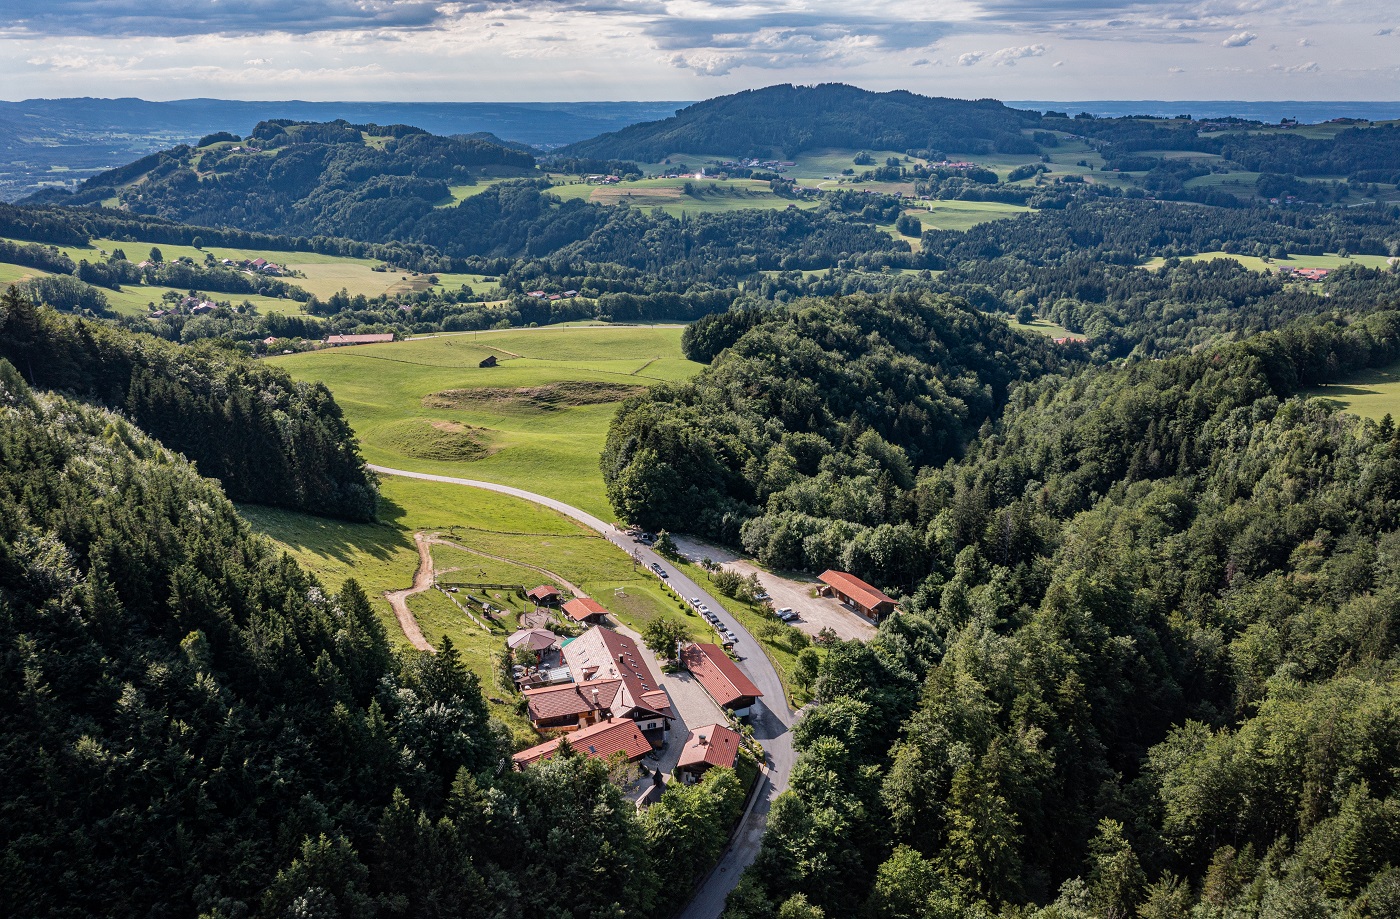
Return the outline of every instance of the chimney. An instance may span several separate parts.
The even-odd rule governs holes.
[[[706,735],[698,735],[698,742],[701,747],[707,745],[707,739]]]
[[[599,703],[600,695],[599,690],[595,689],[592,690],[592,694],[593,704],[595,708],[600,706],[600,701]]]

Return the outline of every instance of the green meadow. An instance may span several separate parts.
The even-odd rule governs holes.
[[[1009,316],[1006,320],[1011,328],[1021,332],[1041,335],[1051,338],[1084,337],[1082,333],[1076,333],[1048,320],[1036,318],[1029,323],[1023,323]]]
[[[1032,210],[1026,206],[994,202],[962,201],[941,201],[921,202],[919,207],[908,209],[904,212],[913,215],[928,229],[953,230],[963,231],[982,223],[1014,217]]]
[[[613,519],[598,463],[609,423],[621,399],[659,382],[686,380],[701,368],[680,354],[681,326],[643,327],[602,327],[591,325],[432,336],[398,343],[324,350],[273,359],[298,379],[322,381],[331,389],[358,436],[366,459],[377,465],[491,481],[532,490],[565,501],[607,520]],[[477,366],[489,356],[500,363],[491,369]]]
[[[1335,253],[1319,255],[1291,255],[1283,259],[1272,259],[1228,253],[1221,251],[1212,251],[1184,257],[1184,260],[1201,260],[1232,259],[1246,268],[1257,271],[1311,268],[1337,269],[1351,265],[1359,265],[1369,268],[1386,268],[1395,263],[1391,257],[1380,255],[1351,255],[1344,257]],[[1148,269],[1159,269],[1164,263],[1164,258],[1154,258],[1141,266]]]
[[[1378,420],[1389,414],[1393,419],[1400,419],[1400,362],[1384,368],[1362,371],[1337,382],[1312,388],[1306,391],[1307,395],[1325,399],[1335,404],[1341,409],[1366,418]]]
[[[373,271],[381,263],[375,260],[312,253],[262,249],[248,249],[211,245],[198,249],[192,246],[124,240],[94,239],[86,247],[56,246],[74,261],[104,261],[120,248],[133,263],[145,260],[152,248],[159,248],[165,259],[189,257],[202,264],[206,254],[237,261],[265,258],[292,269],[300,276],[282,278],[324,300],[343,289],[353,296],[359,294],[369,297],[400,294],[433,287],[429,275],[403,271]],[[167,288],[132,284],[121,293],[106,292],[118,312],[131,313],[143,311],[149,301],[158,301]],[[220,293],[216,299],[230,299],[237,304],[246,298],[264,312],[301,313],[301,304],[294,300]],[[457,290],[463,283],[477,290],[483,283],[480,275],[443,275],[438,278],[437,289]],[[5,275],[14,273],[20,266],[3,266],[0,270],[0,281],[16,280]]]

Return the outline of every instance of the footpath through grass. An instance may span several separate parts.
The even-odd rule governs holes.
[[[273,359],[298,379],[323,382],[331,389],[361,441],[363,453],[371,464],[483,480],[522,488],[568,502],[606,520],[613,520],[598,463],[609,424],[621,400],[660,382],[686,380],[702,368],[680,356],[681,326],[643,327],[601,327],[591,326],[454,334],[390,344],[326,350]],[[491,356],[499,365],[485,369],[478,365]]]

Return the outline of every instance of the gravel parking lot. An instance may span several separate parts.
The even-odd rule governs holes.
[[[836,600],[814,596],[817,580],[803,575],[777,575],[762,569],[730,550],[684,536],[673,536],[682,553],[695,562],[706,557],[745,577],[756,572],[761,583],[772,599],[774,608],[792,608],[802,619],[791,624],[815,637],[823,628],[829,627],[842,639],[868,640],[874,636],[877,627]]]

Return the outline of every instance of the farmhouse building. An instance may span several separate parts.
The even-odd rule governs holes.
[[[604,759],[620,754],[633,763],[652,750],[652,746],[632,720],[618,719],[610,721],[603,721],[567,735],[568,742],[574,750],[589,758]],[[562,739],[554,739],[514,754],[512,758],[515,767],[519,769],[547,759],[556,754]]]
[[[562,609],[574,622],[600,624],[608,611],[602,606],[590,598],[575,598],[564,603]]]
[[[745,717],[750,715],[763,694],[717,644],[691,643],[681,650],[681,662],[711,696],[722,709],[731,709],[736,717]]]
[[[611,629],[598,626],[565,644],[563,650],[564,661],[576,683],[587,690],[596,681],[621,680],[622,685],[609,708],[614,716],[634,721],[645,731],[650,732],[659,744],[663,739],[674,714],[668,694],[651,670],[634,640]]]
[[[833,595],[845,604],[869,619],[878,622],[895,609],[896,601],[862,580],[850,574],[828,569],[817,578],[824,585],[823,594]]]
[[[623,686],[621,679],[591,681],[587,684],[570,683],[569,684],[522,690],[531,724],[538,730],[576,730],[612,717],[612,708]]]
[[[684,782],[693,782],[714,766],[734,768],[737,762],[740,740],[740,734],[727,726],[716,723],[694,729],[690,734],[680,755],[676,768]]]
[[[539,585],[526,592],[526,597],[534,602],[538,605],[552,605],[558,601],[560,596],[559,590],[555,587],[551,585]]]

